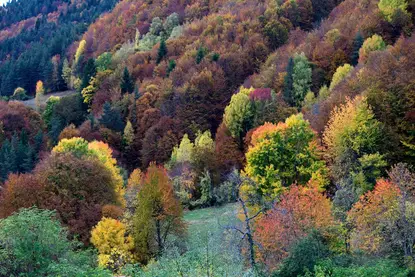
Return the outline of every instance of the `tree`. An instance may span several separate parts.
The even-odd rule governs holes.
[[[82,82],[80,90],[82,91],[85,88],[90,84],[91,78],[95,76],[96,74],[96,68],[95,61],[93,58],[89,58],[84,68],[82,76]]]
[[[274,18],[274,19],[269,20],[266,24],[263,29],[263,31],[268,40],[271,49],[274,50],[286,43],[288,39],[288,31],[287,27],[282,24],[279,20]]]
[[[331,212],[331,201],[315,189],[304,188],[299,186],[294,185],[280,197],[280,201],[276,202],[266,215],[255,222],[255,239],[261,246],[260,250],[261,256],[266,265],[272,268],[276,267],[285,258],[289,255],[289,250],[294,245],[307,236],[307,234],[313,230],[318,230],[324,234],[330,227],[334,226],[335,222]]]
[[[206,54],[208,51],[207,49],[203,47],[199,47],[196,54],[196,63],[199,64],[200,64],[202,60],[203,60],[206,55]]]
[[[127,184],[125,195],[126,208],[124,214],[124,218],[125,218],[128,225],[128,228],[131,229],[132,225],[132,218],[136,210],[137,204],[137,197],[138,193],[141,188],[143,174],[140,169],[134,169],[132,173],[130,175],[128,179]]]
[[[165,39],[162,39],[160,43],[160,45],[157,54],[157,58],[156,63],[159,64],[167,55],[167,48]]]
[[[95,61],[96,68],[98,72],[109,70],[112,62],[112,54],[109,52],[104,52],[106,53],[102,53],[100,56],[99,55]]]
[[[291,56],[290,58],[286,69],[286,74],[284,78],[283,96],[286,103],[291,106],[294,106],[293,89],[293,78],[294,64],[294,60]]]
[[[81,61],[82,61],[86,46],[86,40],[83,40],[80,42],[75,54],[74,59],[72,72],[77,72]]]
[[[60,97],[56,96],[50,96],[46,102],[46,106],[44,111],[42,115],[42,117],[46,125],[49,127],[52,117],[53,117],[54,109],[56,105],[60,100]]]
[[[195,141],[194,146],[194,150],[192,153],[191,159],[192,165],[197,175],[200,176],[205,173],[203,171],[208,171],[213,172],[216,168],[216,161],[214,153],[215,149],[215,143],[209,130],[202,132],[198,132]]]
[[[88,107],[88,111],[91,111],[91,107],[93,102],[94,97],[99,87],[98,81],[97,78],[93,77],[90,80],[89,85],[82,89],[81,93],[83,98],[83,103],[85,103]]]
[[[43,82],[39,80],[36,85],[36,95],[35,100],[38,111],[41,109],[43,99],[42,99],[44,95],[45,91],[43,84]]]
[[[125,264],[133,262],[133,256],[131,251],[133,250],[134,246],[133,240],[131,236],[127,234],[127,228],[123,223],[115,219],[107,218],[104,217],[91,231],[91,243],[97,248],[99,253],[98,260],[99,265],[105,268],[111,269],[114,272],[118,272]]]
[[[234,138],[241,140],[245,133],[250,129],[252,125],[253,115],[253,108],[250,101],[249,94],[255,89],[251,88],[249,89],[241,88],[240,91],[232,96],[230,103],[225,109],[224,117],[224,121],[228,129],[231,133]]]
[[[363,63],[367,61],[368,58],[370,53],[376,51],[381,51],[385,49],[386,49],[386,45],[382,37],[376,34],[371,37],[366,39],[363,44],[359,51],[359,63]]]
[[[68,59],[65,59],[63,63],[62,73],[62,77],[66,84],[69,88],[72,88],[72,70],[69,65]]]
[[[331,90],[342,81],[352,72],[354,68],[349,64],[345,64],[342,66],[338,67],[332,78],[329,89]]]
[[[194,145],[190,140],[187,134],[185,134],[182,139],[179,146],[174,147],[170,161],[170,164],[173,166],[178,163],[191,162],[192,156],[194,149]]]
[[[142,163],[143,167],[147,166],[153,161],[159,163],[163,163],[169,160],[174,147],[179,143],[181,135],[177,129],[178,122],[167,117],[163,117],[157,123],[147,130],[144,137],[141,151]]]
[[[137,200],[138,204],[134,215],[133,222],[134,229],[133,234],[136,252],[138,259],[141,263],[146,263],[153,257],[160,256],[167,246],[168,241],[172,236],[182,236],[186,229],[182,217],[183,212],[179,202],[175,197],[172,185],[165,169],[152,164],[147,170],[146,174],[143,180],[143,186],[139,192]]]
[[[238,142],[231,134],[223,122],[219,127],[216,134],[215,143],[215,154],[217,165],[218,171],[224,175],[229,172],[234,168],[241,169],[244,158],[244,154],[241,150]]]
[[[243,227],[235,226],[234,225],[222,226],[226,229],[235,231],[241,234],[241,241],[246,240],[248,247],[248,254],[250,266],[252,270],[257,271],[256,252],[256,246],[258,246],[258,243],[255,239],[255,235],[254,230],[255,226],[253,225],[259,216],[260,217],[263,212],[262,208],[253,215],[251,215],[249,208],[249,204],[241,193],[242,186],[247,182],[252,184],[253,181],[250,179],[245,177],[241,177],[238,173],[230,175],[233,183],[234,181],[236,189],[237,200],[242,210],[243,222]]]
[[[120,85],[122,94],[129,93],[133,93],[134,91],[135,85],[129,72],[127,67],[125,67],[124,70],[122,80]]]
[[[257,129],[252,136],[251,146],[246,154],[247,164],[245,170],[246,174],[256,182],[257,186],[251,189],[258,195],[273,198],[283,192],[284,188],[296,183],[302,185],[311,184],[322,190],[327,183],[327,174],[325,164],[318,156],[314,134],[307,121],[304,120],[302,114],[298,114],[288,118],[285,123],[280,123],[277,125],[269,124],[265,124]]]
[[[292,77],[293,79],[293,102],[296,107],[300,108],[305,97],[307,93],[311,88],[312,76],[312,70],[308,60],[304,53],[294,55],[294,64]]]
[[[93,141],[88,143],[85,139],[79,137],[75,137],[70,139],[64,139],[56,146],[52,149],[52,153],[70,153],[75,156],[79,158],[95,158],[111,173],[114,183],[113,183],[115,192],[116,192],[119,203],[123,203],[122,199],[123,197],[123,181],[121,175],[120,168],[117,167],[117,162],[113,155],[112,149],[106,143],[99,141]]]
[[[127,121],[127,123],[124,129],[123,135],[123,139],[127,147],[129,147],[133,144],[135,137],[134,130],[130,121]]]
[[[343,178],[352,178],[359,195],[372,188],[376,179],[382,174],[382,169],[386,164],[383,157],[379,152],[382,147],[382,125],[375,117],[371,107],[369,107],[365,98],[359,96],[352,100],[348,100],[345,104],[334,108],[331,115],[323,135],[323,141],[327,147],[326,154],[332,162],[332,173],[335,180],[339,180]]]
[[[80,137],[80,131],[76,128],[74,124],[70,124],[70,125],[64,128],[60,134],[58,140],[60,141],[64,139],[69,139],[77,137]]]
[[[0,218],[4,218],[12,214],[17,211],[21,208],[29,208],[33,206],[40,206],[42,203],[42,197],[43,186],[34,175],[30,174],[11,174],[8,178],[4,185],[0,195]]]
[[[12,97],[10,97],[14,100],[18,100],[23,101],[28,99],[28,97],[25,89],[24,89],[20,87],[19,87],[17,88],[16,88],[14,92]]]
[[[87,252],[76,250],[80,247],[79,243],[69,241],[67,230],[62,227],[56,217],[55,212],[32,208],[30,209],[23,209],[7,218],[0,220],[0,238],[2,249],[0,253],[0,271],[3,276],[16,276],[20,275],[31,276],[63,276],[62,273],[72,276],[112,276],[104,271],[94,269],[92,259],[94,258]],[[65,271],[61,270],[65,267]]]
[[[330,253],[327,239],[322,234],[315,230],[312,230],[306,237],[302,239],[295,243],[293,247],[291,248],[287,258],[283,260],[282,264],[278,271],[278,276],[282,277],[301,276],[307,272],[313,270],[316,264],[320,261],[329,256]]]
[[[172,71],[176,68],[176,61],[174,60],[169,60],[169,61],[167,69],[167,76],[169,76]]]
[[[123,131],[124,127],[124,123],[122,119],[121,115],[119,111],[111,107],[111,104],[107,101],[104,105],[103,110],[103,114],[99,122],[106,127],[117,132],[119,132]]]
[[[359,58],[359,52],[364,42],[364,39],[360,31],[356,34],[356,35],[353,41],[353,46],[351,56],[351,62],[352,66],[356,66],[358,64]]]
[[[400,253],[408,257],[413,256],[413,250],[415,239],[415,216],[413,212],[415,205],[409,193],[408,188],[412,188],[414,180],[413,174],[407,172],[402,165],[397,165],[390,173],[391,180],[379,180],[376,185],[373,191],[367,192],[353,207],[348,215],[348,220],[352,223],[355,228],[351,237],[351,243],[354,248],[360,249],[370,253],[387,253],[391,254],[396,247],[401,250]],[[399,184],[410,185],[402,191],[393,181],[397,181]],[[413,183],[407,183],[408,180]]]
[[[378,4],[378,7],[381,12],[386,18],[389,22],[392,21],[393,15],[399,10],[402,12],[407,13],[407,10],[408,4],[406,0],[380,0]]]
[[[89,243],[90,232],[93,226],[95,226],[101,218],[103,205],[121,205],[119,182],[122,184],[122,178],[114,174],[113,168],[108,166],[109,161],[105,164],[103,151],[99,153],[92,149],[91,154],[80,156],[76,156],[70,152],[54,152],[49,158],[44,160],[36,167],[35,172],[39,179],[40,183],[44,184],[45,188],[44,193],[45,199],[42,203],[41,207],[57,211],[59,218],[64,225],[68,227],[71,235],[78,235],[80,240],[86,244]]]
[[[165,33],[167,37],[169,37],[175,27],[180,25],[180,19],[178,14],[174,12],[167,17],[163,25],[163,28]]]
[[[77,137],[79,138],[64,139],[58,142],[60,143],[52,149],[52,153],[70,153],[77,157],[81,157],[83,156],[90,155],[91,153],[88,146],[88,142],[85,139]]]

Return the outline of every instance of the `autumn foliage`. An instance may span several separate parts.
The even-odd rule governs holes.
[[[185,232],[186,226],[182,219],[182,208],[175,196],[173,191],[173,187],[167,175],[165,169],[152,164],[148,169],[143,179],[143,186],[138,194],[136,211],[133,220],[134,231],[133,235],[137,257],[141,263],[147,263],[151,258],[161,254],[171,235],[180,236]]]
[[[325,231],[335,223],[334,219],[331,213],[332,204],[329,199],[315,189],[309,189],[298,186],[292,186],[289,190],[281,195],[280,201],[275,204],[270,210],[255,223],[255,238],[261,246],[259,249],[259,258],[264,261],[267,266],[274,268],[286,257],[291,246],[299,240],[304,237],[313,229]]]

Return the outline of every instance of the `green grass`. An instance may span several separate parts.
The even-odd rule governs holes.
[[[185,212],[184,216],[184,220],[189,224],[188,228],[189,234],[196,233],[210,229],[214,229],[218,227],[218,221],[223,225],[227,225],[231,222],[237,221],[236,215],[238,208],[238,203],[233,203],[218,207],[214,207],[196,210]]]

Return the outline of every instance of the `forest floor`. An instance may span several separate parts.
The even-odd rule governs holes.
[[[72,90],[69,90],[61,92],[56,92],[50,93],[43,95],[41,99],[42,103],[42,105],[45,105],[47,100],[52,96],[63,97],[72,95],[76,93],[76,91]],[[30,99],[25,101],[22,101],[23,104],[34,109],[36,108],[36,105],[35,98]]]

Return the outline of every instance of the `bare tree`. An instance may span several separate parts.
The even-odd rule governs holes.
[[[255,186],[255,182],[249,178],[240,176],[238,173],[233,173],[230,177],[231,181],[235,184],[235,187],[237,195],[237,201],[240,205],[242,210],[243,216],[242,226],[235,225],[225,225],[227,226],[219,225],[226,229],[235,231],[241,234],[241,242],[246,241],[248,246],[249,259],[250,265],[253,270],[257,270],[257,265],[255,257],[255,247],[261,248],[260,244],[254,240],[252,225],[252,222],[261,214],[265,212],[268,205],[264,204],[262,199],[250,199],[250,201],[245,200],[240,194],[240,187],[244,184],[248,183]],[[249,202],[259,203],[261,207],[254,215],[250,215],[248,207]],[[275,201],[270,202],[266,204],[271,204]]]

